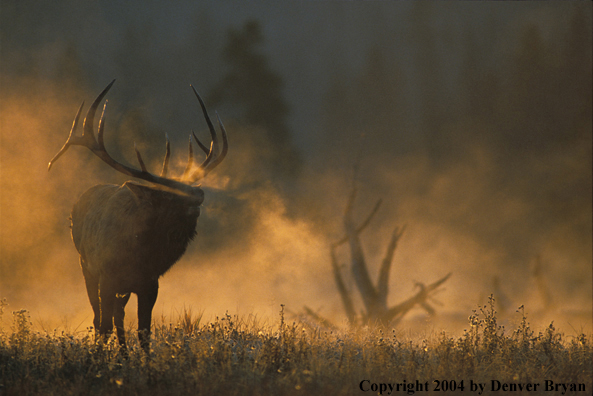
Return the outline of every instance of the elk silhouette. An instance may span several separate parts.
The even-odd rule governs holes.
[[[125,349],[124,310],[132,292],[138,296],[138,332],[141,347],[149,351],[152,310],[158,295],[158,279],[180,259],[190,242],[196,235],[196,226],[204,196],[203,190],[194,184],[204,177],[224,159],[229,148],[225,129],[217,114],[222,137],[222,149],[219,148],[218,138],[203,101],[192,86],[206,120],[211,136],[210,149],[203,145],[192,132],[197,144],[208,156],[199,166],[194,163],[191,134],[189,142],[189,159],[181,179],[166,178],[170,154],[170,145],[167,137],[165,158],[160,176],[149,173],[138,150],[134,147],[141,170],[129,167],[114,160],[106,151],[103,140],[105,105],[99,123],[96,140],[93,130],[94,118],[97,108],[115,81],[114,79],[98,96],[89,109],[84,121],[82,137],[75,134],[84,101],[78,110],[68,139],[62,148],[49,163],[48,168],[72,145],[85,146],[106,163],[123,174],[149,182],[151,186],[127,180],[123,185],[99,184],[86,191],[74,205],[71,216],[71,231],[73,242],[80,255],[80,261],[89,299],[94,313],[94,327],[99,336],[108,336],[113,330],[114,322],[120,346]]]

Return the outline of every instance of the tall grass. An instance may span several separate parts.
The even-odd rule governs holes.
[[[389,385],[402,385],[399,392],[393,390],[391,394],[408,394],[419,390],[416,384],[426,384],[431,393],[445,385],[449,391],[440,394],[478,394],[470,390],[470,384],[485,383],[485,394],[489,394],[494,380],[503,383],[540,383],[539,389],[528,394],[562,394],[562,390],[545,392],[546,380],[558,384],[581,384],[589,395],[593,386],[593,356],[590,338],[583,334],[568,340],[551,325],[538,333],[531,329],[524,312],[520,309],[521,320],[516,329],[508,333],[498,323],[492,298],[489,305],[480,307],[471,314],[467,331],[457,339],[442,333],[417,342],[400,339],[394,331],[375,328],[342,331],[326,331],[298,322],[287,323],[282,306],[277,324],[262,323],[254,316],[241,317],[226,315],[206,324],[186,309],[175,323],[156,323],[153,328],[151,352],[147,354],[139,347],[137,338],[131,333],[129,353],[124,357],[113,338],[105,343],[95,343],[92,329],[76,335],[59,332],[34,332],[27,311],[14,311],[10,328],[0,327],[0,396],[33,394],[54,395],[328,395],[390,394]]]

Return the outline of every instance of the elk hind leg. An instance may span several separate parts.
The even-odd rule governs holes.
[[[80,262],[86,286],[87,294],[93,310],[94,314],[93,325],[96,333],[98,333],[100,325],[101,313],[100,307],[99,288],[99,280],[90,273],[87,268],[86,262],[81,257]]]
[[[100,308],[101,314],[99,332],[100,335],[106,338],[113,332],[113,322],[114,310],[116,299],[116,295],[115,288],[108,281],[100,280],[99,285]]]
[[[137,293],[138,297],[138,334],[141,346],[148,353],[150,346],[150,331],[152,316],[152,310],[156,301],[158,293],[158,281],[154,280],[141,291]]]
[[[118,340],[121,347],[126,348],[125,332],[124,327],[125,307],[130,297],[130,293],[128,293],[123,295],[119,294],[116,295],[114,308],[113,315],[114,323]]]

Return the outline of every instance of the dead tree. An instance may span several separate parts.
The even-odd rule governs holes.
[[[158,280],[184,253],[189,243],[196,236],[196,226],[205,192],[196,184],[224,159],[228,150],[226,133],[219,118],[219,123],[222,133],[222,148],[220,149],[217,135],[202,100],[194,90],[209,128],[212,141],[209,150],[193,135],[201,149],[208,155],[201,165],[194,164],[191,135],[189,145],[189,160],[181,179],[167,178],[170,150],[168,138],[166,144],[166,152],[160,177],[148,172],[140,154],[136,149],[136,155],[141,169],[135,169],[116,161],[106,151],[103,141],[105,107],[99,123],[96,139],[94,133],[94,118],[97,108],[113,84],[115,79],[99,95],[88,110],[84,123],[82,137],[75,134],[84,102],[78,110],[68,140],[50,162],[48,168],[72,145],[79,145],[89,149],[111,167],[126,175],[146,181],[148,185],[127,180],[122,186],[101,184],[94,186],[85,192],[74,206],[71,217],[72,239],[80,255],[80,262],[85,280],[89,299],[94,312],[94,326],[99,335],[106,336],[112,332],[114,323],[120,344],[125,348],[124,309],[132,292],[138,295],[138,328],[140,341],[143,348],[148,350],[152,310],[158,294]]]
[[[388,307],[389,277],[395,251],[398,243],[403,234],[405,227],[396,226],[392,234],[379,270],[378,280],[375,286],[371,280],[360,240],[360,234],[369,224],[381,205],[382,201],[378,201],[365,221],[357,226],[353,219],[353,207],[357,191],[353,186],[346,208],[343,219],[346,235],[330,246],[330,256],[334,279],[341,298],[348,321],[351,325],[364,324],[377,324],[383,326],[396,326],[407,313],[416,306],[420,306],[427,311],[430,315],[434,315],[435,311],[428,301],[439,287],[450,277],[451,273],[428,285],[418,282],[419,291],[406,300],[394,306]],[[357,314],[351,293],[346,286],[342,274],[342,270],[337,258],[336,251],[340,246],[348,243],[350,254],[350,269],[352,277],[361,297],[364,309],[361,315]],[[310,308],[305,307],[306,312],[317,321],[333,328],[331,323],[313,312]]]

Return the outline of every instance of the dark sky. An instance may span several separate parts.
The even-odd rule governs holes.
[[[455,87],[460,84],[460,67],[468,35],[472,35],[484,66],[492,67],[527,22],[538,26],[547,35],[555,35],[567,23],[572,7],[556,3],[508,2],[442,2],[415,5],[410,2],[296,2],[179,1],[77,2],[58,1],[40,5],[35,2],[22,1],[3,5],[3,37],[4,73],[25,73],[34,67],[51,78],[64,46],[74,45],[86,80],[95,91],[117,77],[132,99],[140,103],[151,99],[134,96],[133,91],[156,92],[163,90],[169,94],[190,83],[207,88],[217,80],[223,67],[220,54],[228,27],[238,28],[249,19],[260,21],[265,39],[262,50],[267,55],[271,66],[284,80],[284,94],[291,107],[290,121],[296,142],[304,149],[321,132],[318,126],[323,96],[336,72],[350,77],[360,70],[370,49],[378,47],[384,56],[402,66],[408,88],[407,98],[416,113],[421,112],[418,100],[417,49],[417,27],[427,23],[433,35],[445,84],[455,95]],[[135,45],[132,55],[126,45]],[[160,124],[171,123],[171,119],[161,120]]]

